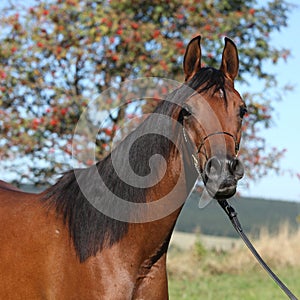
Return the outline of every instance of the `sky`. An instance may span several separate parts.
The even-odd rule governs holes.
[[[273,172],[256,182],[249,182],[246,177],[241,183],[239,189],[241,195],[255,197],[261,197],[271,199],[290,200],[300,202],[300,179],[295,176],[291,177],[289,169],[295,174],[300,172],[300,77],[299,73],[300,69],[300,41],[299,37],[300,19],[300,4],[298,0],[288,1],[297,5],[289,16],[288,21],[288,27],[279,32],[272,35],[272,44],[279,47],[284,47],[291,50],[291,55],[287,62],[281,61],[277,66],[270,66],[272,73],[276,74],[278,80],[282,85],[289,84],[293,85],[294,90],[285,94],[282,101],[278,102],[275,101],[273,105],[274,109],[274,125],[268,129],[264,130],[262,134],[266,139],[267,144],[270,148],[274,146],[280,149],[286,148],[287,150],[280,163],[282,171],[286,170],[283,174],[277,175]],[[250,183],[248,187],[246,183]]]
[[[300,146],[300,80],[299,72],[300,68],[300,39],[298,38],[300,25],[300,10],[299,1],[295,0],[288,1],[297,5],[289,16],[288,21],[288,27],[283,29],[280,33],[276,33],[272,35],[271,44],[280,47],[290,48],[292,55],[286,62],[281,61],[275,66],[270,66],[270,72],[276,74],[278,80],[282,85],[289,84],[294,85],[294,90],[286,94],[282,102],[274,102],[274,125],[268,129],[263,131],[262,135],[266,138],[267,145],[271,148],[273,146],[279,149],[288,149],[280,163],[282,171],[286,170],[283,174],[277,175],[271,172],[268,175],[256,182],[253,182],[245,178],[240,182],[238,190],[242,196],[260,197],[270,199],[290,200],[300,202],[300,179],[295,176],[291,176],[289,171],[295,174],[300,172],[300,162],[299,158]],[[32,0],[27,0],[22,3],[32,3]],[[244,91],[238,90],[242,93]]]

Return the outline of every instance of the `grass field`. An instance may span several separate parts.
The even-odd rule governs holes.
[[[226,300],[254,300],[261,299],[265,300],[288,299],[281,290],[258,264],[245,247],[239,242],[230,240],[225,247],[221,247],[225,240],[215,239],[215,248],[213,245],[213,238],[208,239],[205,237],[189,235],[185,236],[179,233],[179,237],[173,237],[168,259],[169,284],[170,300],[181,300],[186,299],[190,300],[203,299],[207,300],[211,299]],[[282,226],[281,230],[276,236],[272,236],[262,230],[260,238],[254,241],[255,246],[259,252],[280,278],[292,291],[298,297],[300,297],[300,257],[297,256],[300,252],[300,230],[291,234],[286,226]],[[190,245],[187,247],[180,246],[180,240],[185,245]],[[187,243],[189,238],[193,239],[193,242]]]
[[[232,274],[228,273],[209,275],[197,276],[194,278],[186,278],[179,279],[171,276],[169,283],[170,300],[181,300],[185,299],[190,300],[197,300],[201,299],[210,300],[216,299],[221,300],[256,300],[260,299],[265,300],[275,300],[286,299],[284,294],[266,274],[263,270],[256,269],[250,271],[246,270],[238,274]],[[296,296],[300,296],[300,269],[290,268],[284,268],[276,271],[277,274],[281,279],[293,292]]]

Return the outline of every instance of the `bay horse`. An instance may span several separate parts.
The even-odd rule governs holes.
[[[52,186],[40,194],[25,193],[4,182],[0,182],[0,299],[132,299],[168,299],[168,289],[166,267],[166,257],[171,234],[184,202],[193,188],[198,176],[202,177],[206,190],[216,200],[229,198],[235,194],[238,180],[243,177],[243,165],[237,157],[241,134],[242,119],[245,112],[245,104],[234,87],[234,81],[238,73],[239,60],[236,46],[228,37],[225,40],[220,69],[201,66],[200,35],[189,41],[183,61],[185,83],[167,96],[147,118],[105,158],[94,165],[109,190],[129,202],[136,204],[151,204],[164,197],[166,201],[162,208],[174,202],[178,204],[175,210],[160,218],[147,219],[147,209],[144,213],[145,222],[128,222],[110,217],[98,210],[85,196],[81,190],[78,178],[84,178],[96,200],[110,202],[102,188],[90,174],[91,168],[68,171]],[[120,157],[129,140],[139,136],[138,142],[133,144],[130,150],[130,161],[132,169],[141,176],[146,176],[149,172],[149,159],[156,153],[164,157],[167,167],[162,170],[158,166],[155,172],[162,180],[149,187],[137,188],[121,181],[114,170],[112,162],[112,153]],[[172,133],[177,142],[173,143],[162,134],[143,135],[152,125]],[[169,125],[155,123],[153,116],[158,114],[170,117],[174,122]],[[176,195],[168,196],[176,184]],[[212,112],[216,117],[217,122],[211,119]]]

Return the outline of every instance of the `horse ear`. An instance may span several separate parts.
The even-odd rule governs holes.
[[[185,81],[186,81],[192,77],[196,73],[200,70],[201,66],[201,49],[200,44],[201,36],[199,35],[192,39],[189,43],[186,49],[183,62],[183,67],[185,75]]]
[[[227,77],[233,81],[236,77],[238,73],[239,66],[239,62],[238,53],[236,46],[232,40],[226,37],[225,38],[225,45],[222,56],[222,61],[220,69],[225,75]]]

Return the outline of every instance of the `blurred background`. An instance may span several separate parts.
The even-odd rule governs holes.
[[[239,185],[239,193],[232,202],[239,212],[241,220],[246,230],[257,242],[260,251],[290,285],[300,293],[299,277],[300,273],[298,254],[300,249],[299,240],[300,200],[299,123],[299,71],[300,63],[299,45],[299,7],[297,1],[272,0],[267,2],[263,1],[216,0],[212,1],[147,1],[140,5],[140,1],[29,0],[25,1],[12,0],[0,3],[1,46],[0,51],[0,165],[1,179],[11,182],[28,191],[38,192],[54,182],[61,173],[71,168],[72,150],[72,141],[74,129],[81,114],[89,103],[110,87],[118,88],[123,80],[152,76],[183,81],[182,61],[187,43],[194,36],[200,34],[202,38],[202,64],[219,68],[225,35],[232,38],[237,45],[240,59],[240,70],[236,87],[248,105],[248,113],[245,117],[243,127],[244,131],[240,159],[245,163],[246,175]],[[217,205],[213,203],[203,210],[197,208],[200,195],[196,191],[187,202],[176,227],[170,251],[170,282],[171,299],[209,299],[257,299],[257,294],[262,299],[281,299],[281,293],[257,267],[254,261],[236,238],[235,234]],[[98,103],[98,110],[110,116],[96,138],[97,159],[103,158],[111,149],[113,140],[126,121],[152,111],[157,102],[143,101],[140,106],[129,104],[119,109],[122,98],[119,94]],[[242,291],[236,294],[232,287],[242,287]],[[81,161],[86,166],[91,165],[92,161]]]

